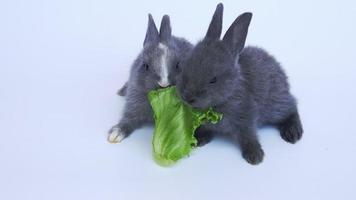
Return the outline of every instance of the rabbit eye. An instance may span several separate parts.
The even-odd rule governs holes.
[[[143,66],[146,71],[149,70],[149,65],[147,64],[143,64]]]
[[[211,84],[213,84],[217,82],[217,78],[216,77],[212,78],[209,82]]]
[[[180,68],[180,63],[178,61],[176,65],[176,70],[179,70]]]

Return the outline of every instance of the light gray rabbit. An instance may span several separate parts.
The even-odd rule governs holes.
[[[159,87],[167,87],[175,84],[178,64],[183,57],[194,47],[185,39],[176,37],[171,35],[171,31],[170,20],[168,15],[163,16],[159,33],[151,15],[149,14],[148,26],[144,42],[143,49],[134,62],[131,68],[130,76],[128,81],[119,92],[121,94],[126,96],[126,101],[123,116],[119,123],[112,128],[109,132],[108,141],[114,143],[120,142],[122,140],[130,134],[136,129],[146,124],[153,123],[153,114],[149,103],[147,97],[148,92]]]
[[[286,75],[277,61],[264,50],[254,47],[244,47],[250,21],[253,13],[244,13],[235,20],[221,40],[223,4],[219,4],[217,7],[204,39],[196,45],[188,57],[180,62],[179,67],[181,72],[177,79],[178,92],[184,101],[196,108],[204,109],[210,107],[223,114],[223,119],[217,125],[205,125],[198,129],[195,135],[199,145],[203,145],[212,139],[212,133],[219,133],[229,136],[240,145],[243,158],[251,164],[257,164],[263,161],[264,153],[256,135],[257,127],[264,125],[274,125],[279,129],[281,137],[287,142],[294,143],[300,139],[303,131],[296,105],[296,100],[290,93]]]

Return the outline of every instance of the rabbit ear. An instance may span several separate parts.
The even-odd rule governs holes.
[[[235,56],[241,52],[244,47],[248,31],[248,28],[252,17],[252,13],[246,12],[237,17],[233,23],[227,31],[223,38],[223,42],[226,44],[233,54]]]
[[[146,35],[144,42],[144,46],[149,43],[154,42],[158,42],[159,38],[158,30],[157,29],[154,21],[151,14],[148,14],[148,25]]]
[[[213,39],[216,40],[220,39],[222,28],[222,22],[223,8],[223,4],[221,3],[220,2],[217,6],[211,21],[207,32],[205,38]]]
[[[161,41],[167,42],[171,37],[171,32],[172,32],[170,23],[170,19],[168,15],[164,15],[162,18],[160,29],[160,33],[159,34]]]

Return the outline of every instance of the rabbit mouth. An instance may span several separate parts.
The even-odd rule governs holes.
[[[209,103],[210,103],[207,99],[203,99],[194,95],[189,91],[183,90],[178,86],[178,88],[177,93],[179,97],[180,95],[181,100],[186,104],[194,108],[199,109],[204,109],[209,108]]]
[[[209,107],[208,102],[204,101],[193,100],[193,102],[188,102],[184,100],[183,100],[184,102],[194,108],[204,110],[204,109],[208,109]]]

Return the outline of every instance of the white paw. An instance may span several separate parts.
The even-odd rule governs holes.
[[[108,138],[108,142],[113,143],[118,143],[122,141],[125,137],[125,135],[123,131],[121,129],[116,126],[112,128],[109,132]]]

